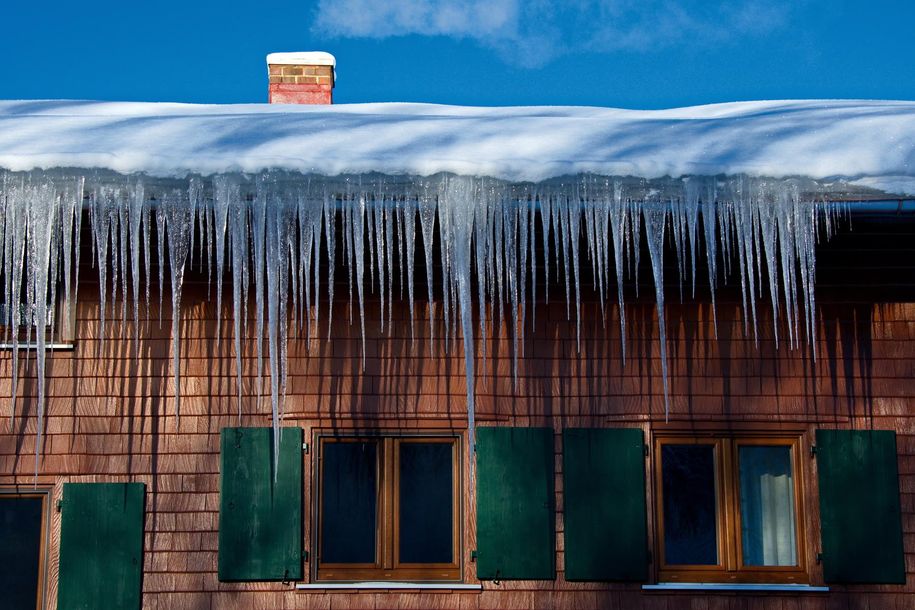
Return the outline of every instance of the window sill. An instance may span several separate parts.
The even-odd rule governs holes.
[[[12,351],[13,349],[26,350],[38,350],[38,344],[34,342],[24,342],[16,344],[9,342],[0,343],[0,351]],[[45,351],[72,351],[75,347],[75,343],[59,343],[49,342],[45,344]]]
[[[448,583],[421,583],[392,581],[388,582],[382,581],[375,581],[371,582],[333,583],[296,583],[296,590],[401,590],[405,589],[416,590],[440,590],[463,591],[482,591],[482,584]]]
[[[784,592],[807,593],[824,593],[830,590],[828,586],[817,586],[794,584],[789,584],[723,583],[659,583],[651,585],[642,585],[642,590],[651,591],[705,591],[712,592],[716,591],[735,592],[745,591],[750,592]]]

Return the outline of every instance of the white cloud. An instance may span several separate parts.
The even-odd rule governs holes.
[[[330,37],[381,38],[406,35],[441,36],[472,40],[497,52],[505,61],[527,67],[539,67],[562,55],[577,51],[608,52],[624,50],[639,51],[670,45],[719,43],[745,36],[763,35],[785,24],[791,6],[785,0],[525,0],[319,0],[313,30]]]

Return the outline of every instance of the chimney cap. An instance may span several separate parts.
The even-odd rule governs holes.
[[[335,66],[336,62],[335,58],[332,54],[321,51],[314,51],[310,52],[290,52],[272,53],[268,54],[266,60],[268,65],[320,65]]]

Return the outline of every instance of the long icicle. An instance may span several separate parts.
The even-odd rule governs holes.
[[[139,346],[141,255],[145,263],[147,317],[151,279],[150,240],[157,232],[161,300],[166,263],[171,279],[173,360],[176,415],[181,411],[181,293],[198,223],[200,252],[217,274],[217,318],[221,318],[222,281],[226,263],[231,265],[238,412],[240,421],[244,395],[243,370],[250,287],[253,292],[258,385],[247,390],[263,399],[264,340],[269,353],[272,424],[279,427],[286,392],[289,307],[305,307],[311,337],[311,305],[317,326],[322,268],[321,243],[327,244],[328,339],[331,335],[338,218],[342,218],[343,258],[359,308],[363,367],[366,361],[366,289],[378,277],[384,332],[396,337],[392,324],[395,275],[405,273],[413,338],[414,266],[424,257],[429,301],[430,356],[435,358],[433,335],[438,298],[444,329],[439,345],[463,337],[470,447],[474,439],[476,351],[473,298],[477,299],[480,346],[484,358],[488,310],[493,337],[502,337],[505,323],[511,324],[513,361],[523,351],[528,276],[535,303],[536,212],[539,207],[544,277],[555,264],[555,281],[565,285],[568,316],[575,293],[576,337],[580,337],[583,263],[589,263],[602,310],[611,293],[609,250],[614,249],[622,354],[627,350],[623,282],[627,270],[636,287],[643,223],[656,294],[665,413],[670,411],[663,254],[671,243],[676,249],[680,284],[695,282],[699,232],[705,243],[713,318],[721,257],[723,276],[739,275],[747,335],[756,333],[756,307],[767,280],[775,329],[785,320],[790,349],[803,337],[816,356],[815,249],[821,231],[829,239],[842,216],[802,194],[827,187],[799,179],[769,180],[745,177],[699,177],[663,182],[585,175],[544,184],[513,184],[498,180],[441,174],[430,177],[301,177],[274,171],[250,176],[234,174],[161,182],[154,178],[2,172],[0,187],[0,252],[7,338],[12,341],[11,418],[16,415],[22,326],[26,343],[35,331],[39,422],[44,418],[46,317],[52,330],[60,323],[47,309],[61,279],[70,322],[77,291],[83,194],[87,192],[92,244],[99,275],[99,354],[103,353],[107,327],[121,297],[121,327],[125,327],[128,293],[132,287],[134,349]],[[421,232],[425,255],[415,256],[413,240]],[[440,269],[442,285],[437,294],[432,281]]]

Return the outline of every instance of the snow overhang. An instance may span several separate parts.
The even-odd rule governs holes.
[[[537,183],[564,176],[588,174],[658,180],[697,176],[799,177],[825,183],[849,184],[892,195],[915,195],[915,103],[888,101],[781,101],[747,102],[651,111],[577,107],[480,108],[398,103],[321,106],[211,105],[69,101],[0,101],[0,168],[15,171],[74,167],[167,177],[275,170],[326,176],[377,173],[392,176],[428,176],[444,173]]]

